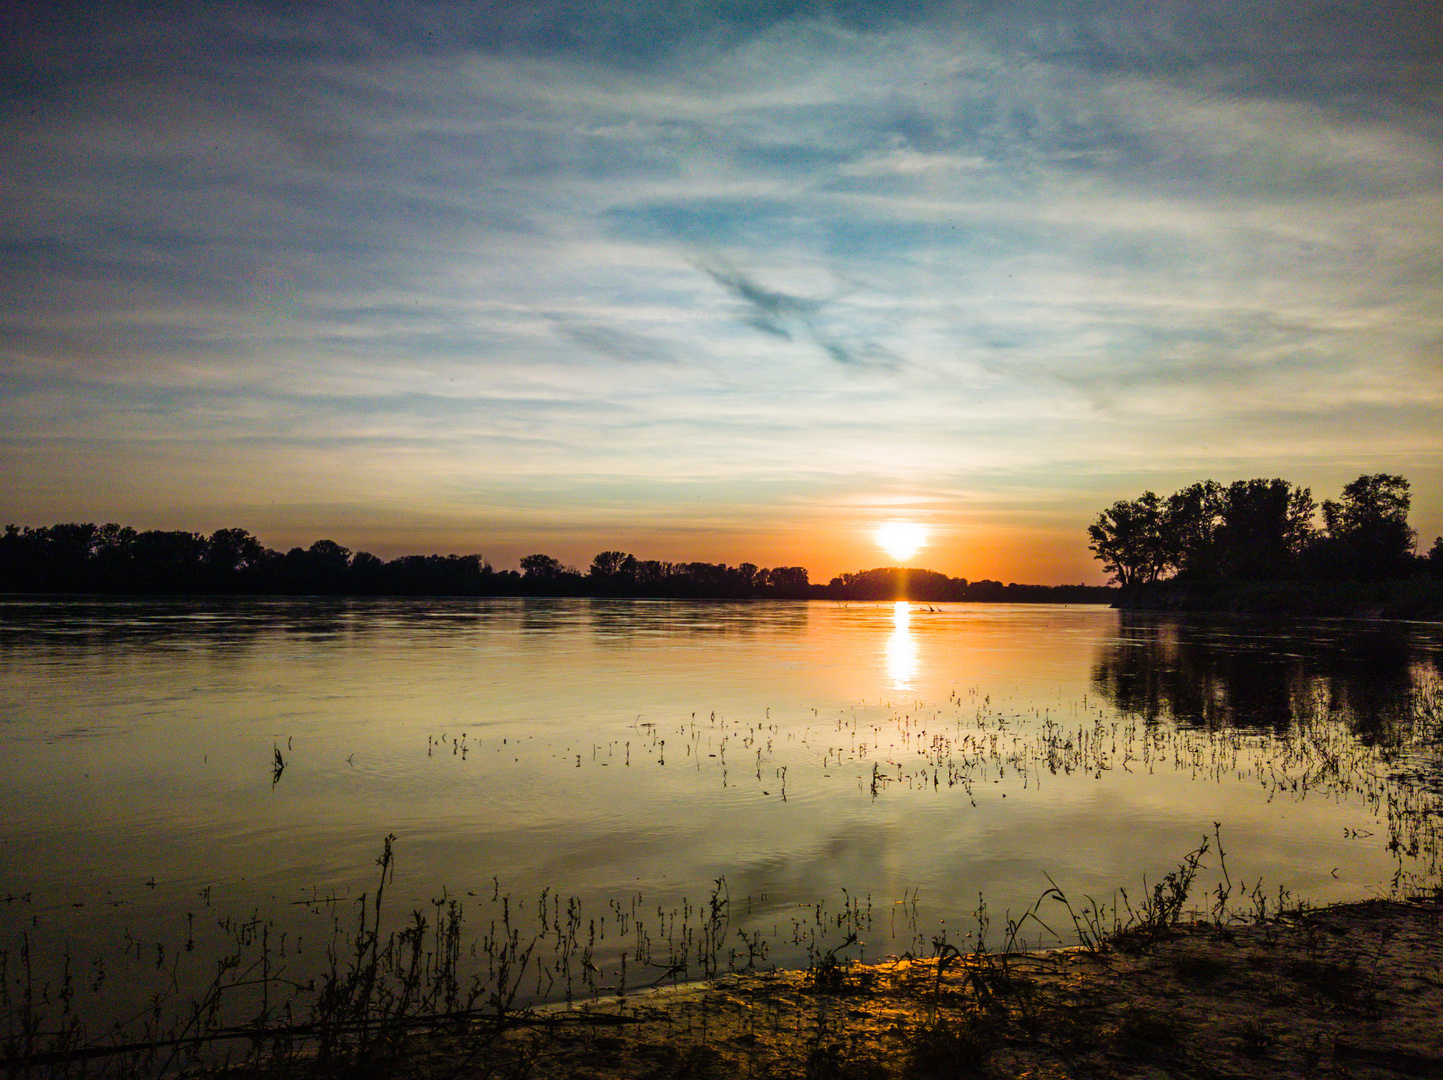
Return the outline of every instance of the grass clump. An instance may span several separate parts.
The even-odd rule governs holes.
[[[814,953],[807,971],[809,987],[820,993],[839,994],[847,992],[850,988],[848,977],[850,962],[837,954],[842,950],[858,943],[858,938],[856,932],[850,932],[842,943],[823,952]]]

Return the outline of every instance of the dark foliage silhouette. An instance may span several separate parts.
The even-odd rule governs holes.
[[[1361,476],[1343,488],[1340,501],[1327,500],[1322,504],[1325,532],[1314,558],[1314,572],[1319,577],[1355,576],[1367,580],[1379,580],[1401,576],[1412,571],[1413,555],[1417,537],[1407,520],[1411,502],[1408,481],[1400,476],[1377,474]]]
[[[246,529],[224,528],[209,536],[184,532],[140,532],[124,526],[67,523],[46,527],[7,526],[0,540],[0,591],[37,593],[315,595],[574,596],[739,599],[783,599],[1109,602],[1113,590],[1081,586],[1045,587],[956,579],[931,571],[888,568],[843,575],[827,585],[813,585],[804,566],[774,567],[646,560],[615,549],[598,553],[585,573],[540,552],[520,559],[520,571],[497,571],[480,555],[411,555],[385,561],[366,551],[354,552],[327,538],[283,553],[264,548]]]
[[[950,577],[931,570],[888,567],[841,575],[814,593],[830,599],[857,601],[885,601],[903,599],[918,602],[1011,602],[1108,603],[1116,596],[1114,589],[1082,585],[1045,586],[1003,583],[987,579],[976,581]]]
[[[1225,486],[1208,479],[1162,499],[1149,490],[1135,500],[1118,500],[1088,528],[1090,548],[1119,586],[1143,587],[1166,577],[1180,582],[1379,581],[1427,574],[1443,556],[1415,557],[1416,535],[1407,523],[1410,501],[1408,480],[1397,475],[1364,475],[1344,487],[1340,499],[1323,501],[1321,529],[1316,520],[1319,509],[1309,490],[1280,479],[1239,480]]]

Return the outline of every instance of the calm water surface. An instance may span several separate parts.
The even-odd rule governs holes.
[[[1252,621],[1178,621],[1093,607],[533,600],[0,600],[0,835],[0,929],[12,950],[20,932],[86,956],[190,932],[199,914],[256,911],[283,923],[314,897],[352,897],[372,886],[383,836],[396,835],[393,898],[403,911],[444,893],[483,906],[501,898],[563,897],[590,912],[699,903],[723,878],[738,925],[767,932],[770,963],[805,963],[797,911],[870,904],[869,959],[915,946],[939,927],[963,939],[982,895],[995,916],[1026,910],[1053,881],[1071,895],[1104,897],[1162,875],[1220,821],[1232,877],[1320,902],[1387,891],[1398,874],[1427,874],[1429,853],[1391,843],[1387,812],[1398,772],[1432,765],[1374,761],[1367,748],[1414,688],[1437,678],[1443,639],[1439,626],[1314,624],[1282,632]],[[1334,772],[1294,748],[1298,729],[1327,716]]]

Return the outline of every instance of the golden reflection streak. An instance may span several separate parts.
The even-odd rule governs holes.
[[[915,682],[918,665],[918,653],[917,644],[910,630],[910,604],[905,600],[894,603],[893,620],[893,630],[888,639],[886,650],[887,671],[895,690],[911,690]]]

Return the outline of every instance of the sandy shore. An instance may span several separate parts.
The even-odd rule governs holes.
[[[1377,901],[1340,905],[1250,925],[1191,924],[1168,929],[1153,940],[1115,943],[1096,953],[1083,950],[950,960],[909,960],[823,972],[773,972],[724,977],[715,984],[607,1001],[526,1017],[504,1030],[480,1029],[413,1042],[393,1065],[397,1075],[424,1080],[640,1078],[783,1077],[804,1080],[878,1080],[919,1077],[1443,1077],[1443,904],[1433,897],[1404,902]],[[370,1074],[389,1064],[376,1061],[360,1072]]]

